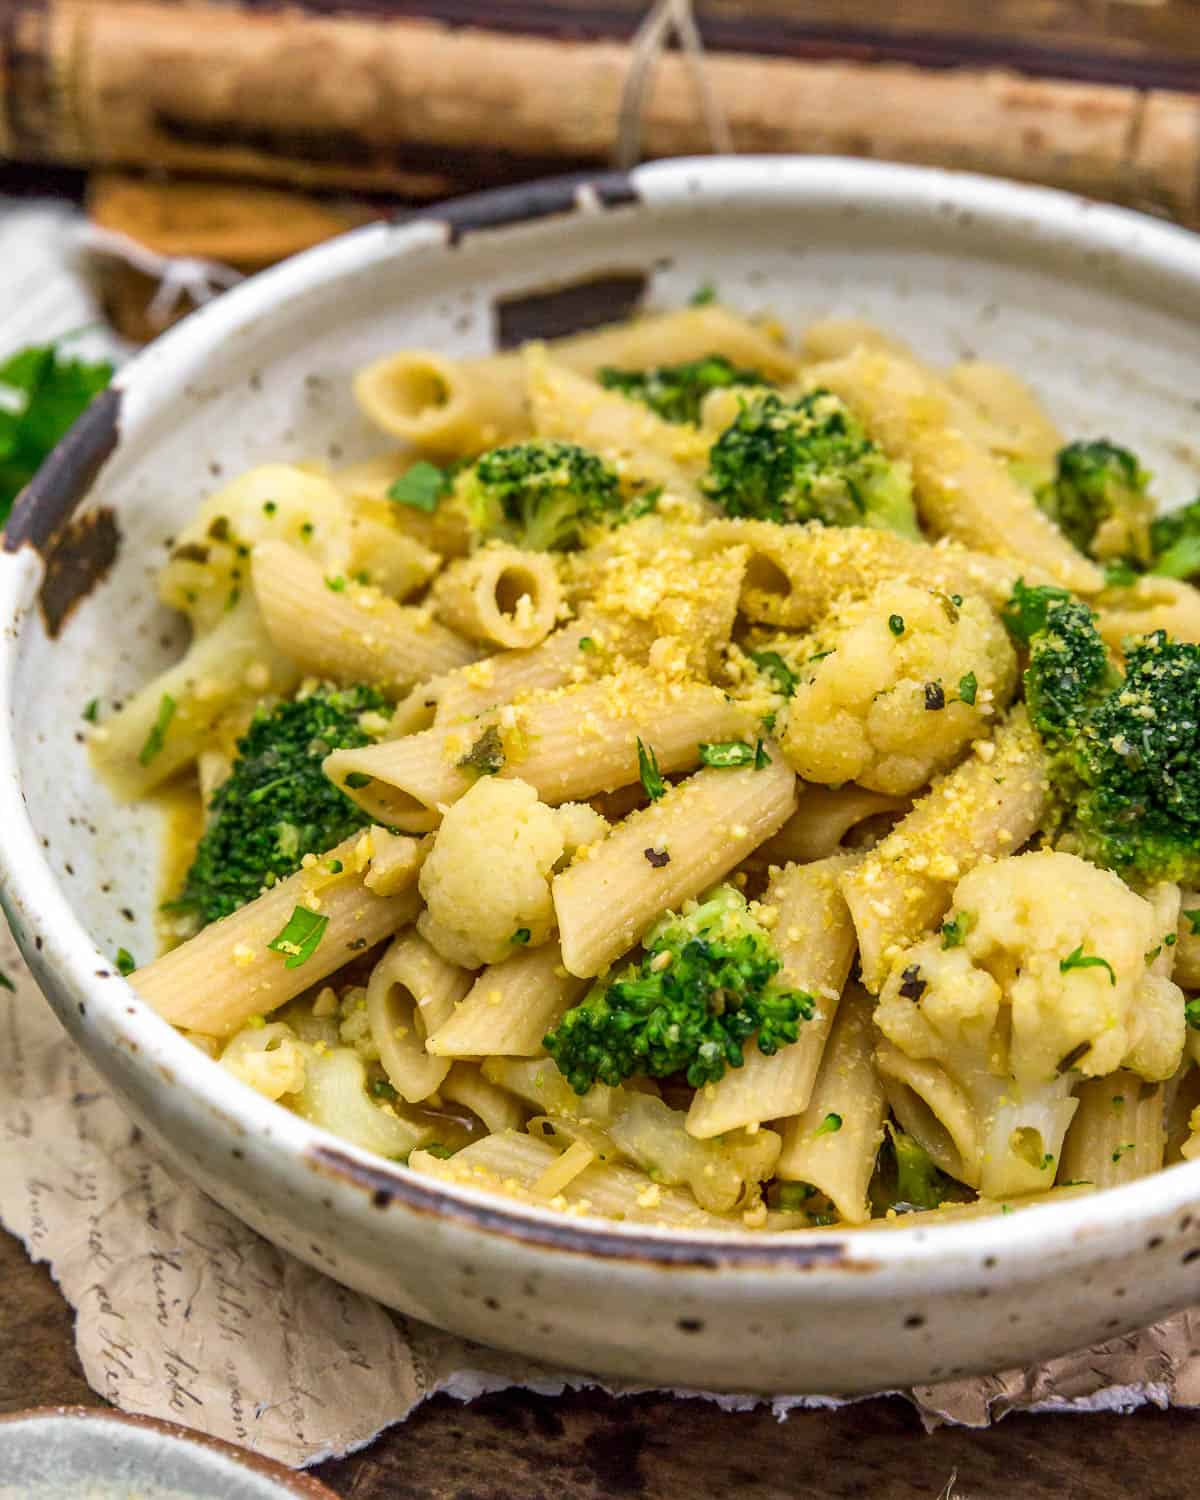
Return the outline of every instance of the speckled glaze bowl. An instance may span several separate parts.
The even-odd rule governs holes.
[[[772,309],[793,327],[831,313],[876,318],[937,362],[979,352],[1026,372],[1070,433],[1116,432],[1150,461],[1166,494],[1194,494],[1196,401],[1200,385],[1200,240],[1136,215],[1037,190],[940,172],[835,160],[777,158],[670,162],[588,180],[557,180],[484,195],[345,237],[246,283],[187,321],[127,366],[52,457],[16,508],[0,559],[0,816],[4,905],[22,948],[61,1021],[167,1155],[221,1203],[287,1250],[403,1312],[463,1334],[577,1368],[660,1383],[752,1392],[864,1391],[1013,1365],[1141,1325],[1195,1299],[1200,1288],[1200,1163],[1182,1165],[1129,1186],[1025,1213],[948,1225],[772,1237],[655,1232],[563,1217],[435,1183],[343,1144],[257,1096],[198,1052],[141,1004],[111,963],[117,946],[151,954],[157,827],[147,811],[114,806],[90,774],[77,721],[92,696],[118,697],[159,669],[179,647],[178,627],[155,603],[153,580],[169,538],[216,480],[271,457],[356,459],[381,446],[354,410],[349,377],[360,364],[406,344],[475,352],[624,315],[640,302],[674,307],[708,279],[733,306]]]

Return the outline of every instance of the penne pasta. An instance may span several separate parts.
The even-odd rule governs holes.
[[[541,643],[555,627],[562,603],[562,592],[553,562],[547,554],[527,552],[495,544],[449,566],[435,584],[432,596],[436,618],[456,632],[473,640],[510,649],[528,649]]]
[[[892,797],[851,784],[836,788],[798,783],[797,810],[780,830],[757,851],[759,858],[773,864],[805,863],[826,859],[837,853],[847,835],[866,820],[907,811],[912,806],[907,798]]]
[[[882,986],[894,954],[935,928],[945,913],[956,881],[979,861],[1016,853],[1036,830],[1047,806],[1049,790],[1043,750],[1022,705],[1013,710],[991,741],[980,742],[966,760],[934,782],[933,787],[855,869],[842,876],[842,888],[857,930],[864,985],[874,993]]]
[[[1146,1082],[1134,1072],[1124,1070],[1084,1082],[1078,1093],[1078,1110],[1066,1134],[1057,1180],[1073,1185],[1084,1184],[1100,1189],[1143,1177],[1162,1168],[1165,1146],[1164,1086]]]
[[[428,1036],[427,1049],[435,1057],[535,1057],[543,1052],[543,1036],[582,994],[586,983],[565,971],[559,944],[551,942],[485,968],[450,1015]]]
[[[779,983],[811,994],[817,1003],[813,1016],[803,1024],[798,1040],[769,1056],[762,1055],[755,1041],[746,1046],[744,1066],[697,1090],[688,1111],[687,1130],[698,1138],[709,1138],[733,1129],[802,1114],[808,1105],[825,1046],[856,951],[855,931],[839,885],[840,877],[857,862],[855,855],[840,854],[803,866],[794,865],[773,875],[763,901],[776,916],[772,930],[781,962]]]
[[[450,1062],[427,1052],[426,1039],[453,1015],[455,1007],[472,985],[470,973],[444,960],[423,938],[411,931],[400,934],[373,968],[367,986],[367,1004],[370,1032],[387,1078],[401,1098],[412,1104],[426,1099],[438,1090],[450,1069]]]
[[[807,1108],[785,1124],[778,1172],[781,1179],[812,1184],[833,1203],[842,1221],[861,1225],[870,1217],[867,1190],[882,1140],[886,1103],[875,1065],[871,998],[856,985],[842,999]]]
[[[216,1037],[228,1036],[254,1016],[267,1015],[413,919],[419,904],[415,889],[418,866],[414,860],[408,886],[385,898],[373,893],[362,883],[369,861],[358,862],[361,837],[357,835],[231,915],[207,927],[171,951],[135,971],[129,980],[142,998],[172,1024]],[[271,949],[297,909],[313,913],[318,940],[309,957],[298,963],[288,963],[289,954]]]
[[[663,773],[683,772],[698,763],[700,742],[736,738],[750,729],[749,715],[717,689],[696,683],[666,683],[648,674],[632,671],[532,698],[493,717],[440,727],[359,750],[336,751],[325,763],[327,774],[374,818],[407,831],[426,831],[440,822],[439,808],[460,798],[478,777],[472,766],[485,754],[499,776],[515,776],[535,787],[540,797],[552,803],[576,800],[633,783],[639,775],[638,739],[647,733]]]
[[[795,778],[773,746],[769,764],[761,769],[705,769],[676,786],[644,810],[632,814],[582,860],[555,877],[552,888],[565,968],[582,978],[599,974],[634,943],[659,915],[717,881],[780,827],[793,810]],[[670,858],[664,865],[648,862],[647,851],[664,851]]]
[[[372,587],[348,583],[335,590],[318,566],[292,548],[280,543],[262,543],[255,551],[252,567],[254,591],[272,645],[285,652],[307,672],[347,685],[363,681],[376,682],[394,693],[428,677],[462,666],[478,657],[478,649],[430,618],[429,610],[402,606]]]
[[[947,535],[979,550],[1018,560],[1024,567],[1033,564],[1052,574],[1059,583],[1085,594],[1098,593],[1103,582],[1100,570],[1077,551],[992,455],[951,424],[946,400],[937,387],[917,366],[888,352],[858,349],[843,359],[809,369],[808,384],[827,388],[843,398],[863,420],[871,436],[887,452],[910,462],[921,516],[939,535]]]

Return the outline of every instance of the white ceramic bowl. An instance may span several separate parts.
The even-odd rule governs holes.
[[[386,1303],[451,1330],[566,1365],[654,1382],[749,1391],[863,1391],[1012,1365],[1141,1325],[1195,1298],[1200,1262],[1200,1163],[1183,1165],[1120,1189],[1024,1213],[959,1224],[773,1237],[655,1232],[529,1210],[470,1190],[445,1188],[339,1142],[262,1099],[210,1062],[141,1004],[110,962],[118,946],[149,956],[157,833],[149,813],[115,807],[90,776],[77,720],[89,698],[120,696],[162,666],[178,646],[178,628],[156,604],[152,583],[167,541],[217,479],[270,457],[360,457],[378,445],[352,407],[349,378],[359,364],[408,343],[465,352],[624,314],[638,296],[671,307],[708,279],[733,306],[774,309],[792,327],[823,314],[865,315],[902,334],[934,361],[984,353],[1027,373],[1070,433],[1114,432],[1147,458],[1170,495],[1194,492],[1196,396],[1200,388],[1200,240],[1145,218],[1064,196],[967,176],[837,160],[772,158],[670,162],[586,181],[560,180],[485,195],[342,238],[236,288],[133,361],[66,439],[16,508],[0,563],[0,811],[4,904],[22,948],[63,1023],[163,1150],[215,1198],[281,1246]]]

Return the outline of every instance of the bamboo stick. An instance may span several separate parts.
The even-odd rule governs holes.
[[[0,151],[81,164],[156,165],[176,170],[429,197],[456,186],[463,152],[511,171],[605,161],[611,150],[630,55],[628,47],[462,28],[400,17],[243,10],[204,2],[180,7],[161,0],[25,0],[0,47]],[[924,69],[898,64],[710,53],[706,59],[711,85],[740,152],[832,152],[983,170],[1159,208],[1192,223],[1200,219],[1200,96],[1028,77],[998,70]],[[642,141],[648,157],[700,152],[709,147],[684,61],[671,54],[660,59],[646,104]]]

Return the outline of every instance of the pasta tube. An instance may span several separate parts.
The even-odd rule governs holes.
[[[954,426],[948,404],[937,383],[913,363],[884,351],[858,349],[842,360],[811,368],[807,380],[840,395],[862,420],[870,436],[887,452],[912,464],[917,503],[922,520],[938,534],[950,536],[981,550],[1040,566],[1066,587],[1085,594],[1097,593],[1104,586],[1101,571],[1073,547],[1036,504],[1034,500],[987,451]]]
[[[949,907],[951,893],[959,878],[983,859],[1016,853],[1038,828],[1048,803],[1049,788],[1042,747],[1023,707],[1018,705],[999,728],[994,741],[978,742],[972,755],[936,781],[932,788],[867,856],[863,863],[842,877],[842,888],[857,930],[864,984],[874,993],[881,987],[894,955],[933,929]]]
[[[871,999],[859,986],[852,986],[842,1000],[808,1106],[802,1114],[786,1122],[778,1168],[780,1179],[812,1184],[835,1205],[840,1218],[849,1223],[862,1224],[870,1217],[867,1190],[882,1140],[886,1101],[875,1067]]]
[[[1163,1085],[1147,1083],[1135,1073],[1125,1070],[1085,1081],[1078,1092],[1078,1109],[1064,1141],[1057,1180],[1107,1188],[1147,1175],[1162,1168],[1165,1146]]]
[[[439,808],[462,797],[482,770],[519,778],[535,788],[541,800],[554,803],[577,800],[635,782],[639,775],[638,736],[649,736],[663,773],[685,770],[698,763],[700,741],[737,739],[752,723],[743,708],[729,702],[719,689],[696,683],[665,683],[645,673],[631,671],[553,693],[472,723],[440,727],[358,750],[336,751],[325,760],[326,773],[377,820],[410,831],[426,831],[440,822]]]
[[[435,614],[445,625],[471,639],[511,649],[528,649],[541,643],[555,627],[563,596],[553,561],[548,554],[530,552],[507,546],[489,546],[464,559],[451,564],[434,585],[432,596]]]
[[[566,972],[558,943],[550,942],[483,969],[455,1010],[427,1037],[427,1051],[437,1057],[535,1057],[543,1051],[542,1039],[562,1015],[581,996],[586,982]]]
[[[781,962],[778,983],[811,994],[818,1003],[813,1016],[803,1024],[798,1040],[765,1057],[753,1041],[744,1049],[745,1061],[741,1069],[727,1070],[719,1081],[697,1090],[688,1112],[687,1129],[693,1137],[708,1138],[735,1128],[802,1114],[809,1102],[820,1062],[856,950],[855,930],[839,886],[839,877],[857,862],[858,856],[841,854],[804,866],[793,866],[774,875],[764,898],[765,907],[776,914],[772,934]]]
[[[367,1010],[371,1034],[387,1077],[400,1096],[411,1104],[426,1099],[438,1089],[450,1069],[450,1061],[430,1055],[426,1049],[426,1037],[453,1016],[455,1006],[471,987],[472,975],[441,957],[424,939],[411,931],[398,936],[372,970],[367,987]]]
[[[556,876],[552,886],[565,968],[581,978],[598,975],[635,942],[659,915],[716,882],[780,827],[793,810],[795,778],[773,745],[769,764],[761,769],[705,769],[676,786],[644,810],[632,814],[605,839],[592,847],[589,856]],[[670,856],[665,864],[648,861],[648,852]]]
[[[348,584],[335,591],[318,566],[285,543],[260,543],[251,561],[254,590],[271,642],[305,671],[346,685],[369,680],[392,692],[470,662],[480,654],[478,649],[430,618],[428,610],[398,605],[375,588]]]
[[[777,834],[757,851],[757,856],[767,862],[780,865],[824,860],[838,851],[847,833],[867,819],[908,810],[909,799],[892,797],[851,784],[836,788],[799,783],[797,810]]]
[[[217,1037],[229,1036],[255,1015],[267,1015],[413,919],[420,904],[415,885],[420,863],[414,855],[408,886],[385,898],[372,892],[362,884],[368,862],[359,859],[363,835],[352,836],[320,859],[314,867],[297,872],[233,914],[205,928],[173,950],[132,973],[130,983],[155,1010],[174,1025]],[[324,924],[316,927],[317,943],[306,960],[289,965],[287,953],[270,949],[297,910],[310,912]]]

